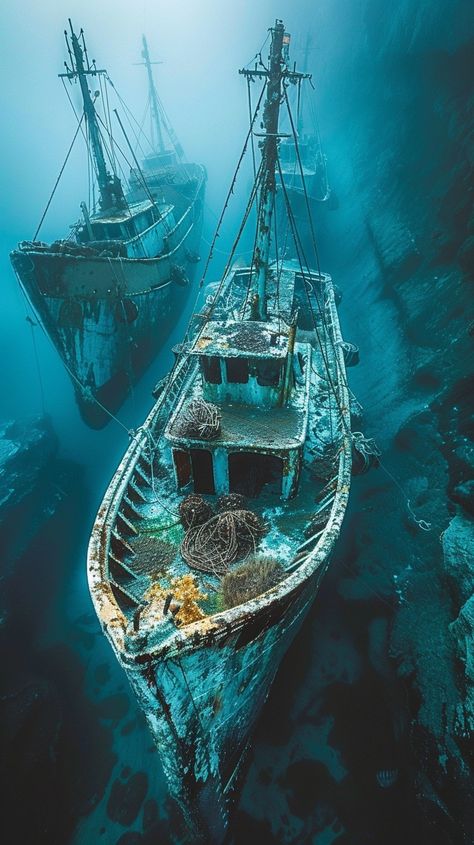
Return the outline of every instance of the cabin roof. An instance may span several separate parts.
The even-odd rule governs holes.
[[[127,221],[141,213],[148,211],[151,208],[156,206],[149,199],[142,201],[128,204],[126,208],[117,210],[113,213],[109,210],[102,212],[98,212],[91,216],[91,223],[107,224],[122,223]],[[168,214],[172,207],[171,205],[160,206],[159,211],[162,216]]]
[[[301,171],[299,163],[294,161],[289,162],[281,162],[281,169],[282,173],[288,177],[297,177],[301,176]],[[310,175],[314,175],[316,172],[316,167],[313,165],[309,165],[302,162],[302,168],[304,176]]]
[[[271,321],[265,322],[249,321],[211,321],[207,323],[192,347],[189,354],[230,358],[244,357],[272,359],[285,358],[287,353],[288,343],[288,331],[286,327]]]
[[[238,405],[219,406],[221,417],[221,428],[218,436],[210,441],[179,435],[179,413],[174,417],[166,432],[167,437],[173,444],[191,446],[196,444],[210,448],[220,447],[259,450],[270,452],[297,448],[303,444],[306,434],[306,408],[294,408],[288,407],[267,409]]]
[[[202,398],[203,393],[201,379],[197,371],[188,390],[183,392],[165,430],[165,436],[173,445],[191,447],[197,445],[208,448],[223,447],[230,449],[236,448],[267,452],[284,451],[300,447],[305,441],[307,430],[309,407],[309,394],[311,374],[311,345],[297,342],[295,346],[295,352],[301,352],[305,360],[305,376],[303,381],[295,383],[289,403],[282,407],[265,408],[247,405],[235,404],[218,405],[220,417],[220,430],[218,436],[209,441],[180,434],[180,422],[182,410],[188,401]]]

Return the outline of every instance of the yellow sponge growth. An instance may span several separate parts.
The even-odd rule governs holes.
[[[159,584],[155,584],[150,587],[145,596],[148,602],[163,601],[171,594],[174,600],[181,604],[175,615],[176,622],[181,626],[187,625],[205,618],[206,614],[202,611],[196,602],[204,601],[208,598],[207,594],[201,592],[196,583],[195,577],[191,573],[186,575],[172,579],[170,587],[163,587]]]

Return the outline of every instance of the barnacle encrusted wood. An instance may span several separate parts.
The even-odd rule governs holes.
[[[339,452],[340,447],[331,440],[330,442],[323,444],[315,455],[312,466],[313,473],[316,478],[327,481],[333,477],[335,473],[338,460]]]
[[[249,510],[237,510],[218,513],[204,524],[188,530],[181,545],[181,554],[184,559],[192,568],[202,571],[211,572],[219,577],[227,572],[230,565],[256,549],[259,542],[265,532],[265,527],[261,518]]]
[[[201,398],[190,400],[185,406],[184,406],[176,422],[177,432],[180,436],[210,440],[216,438],[220,431],[221,418],[219,410],[216,405],[206,401]]]

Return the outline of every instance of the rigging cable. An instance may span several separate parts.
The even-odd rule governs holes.
[[[58,185],[70,156],[72,150],[78,134],[81,128],[82,122],[84,115],[83,113],[76,130],[62,166],[60,170],[52,191],[41,218],[33,237],[33,241],[36,241],[41,228],[54,196]]]
[[[344,425],[345,423],[339,398],[337,394],[336,388],[333,382],[327,355],[327,348],[323,348],[323,344],[318,329],[307,285],[307,276],[311,277],[311,273],[305,259],[288,196],[282,173],[280,160],[278,156],[277,161],[280,178],[282,184],[286,205],[299,265],[303,278],[303,283],[307,298],[313,322],[315,333],[317,339],[327,376],[327,380],[331,388]],[[329,407],[329,414],[331,433],[332,438],[332,419],[331,410]],[[321,308],[318,298],[315,293],[315,297],[319,308]],[[307,266],[306,274],[303,266],[302,259]],[[327,328],[324,333],[325,337],[325,344],[327,341]]]
[[[252,126],[252,109],[251,92],[251,88],[250,77],[247,77],[248,106],[249,114],[249,126]],[[256,165],[255,146],[253,133],[252,131],[251,138],[251,144],[252,156],[253,170],[254,180],[256,177],[257,170]]]
[[[108,89],[107,79],[105,79],[104,84],[105,96],[107,115],[107,120],[110,132],[111,144],[111,149],[113,161],[113,165],[115,169],[115,158],[114,141],[112,133],[112,126],[111,119],[109,102]]]
[[[121,96],[119,92],[110,78],[111,77],[107,74],[106,78],[109,83],[115,92],[115,93],[124,109],[130,116],[139,129],[139,130],[144,136],[150,146],[151,149],[153,149],[153,144],[145,133],[142,126],[138,122],[133,113],[129,107],[126,102]],[[149,107],[149,101],[148,103],[147,110]]]
[[[204,270],[203,274],[200,281],[199,287],[202,289],[212,257],[215,244],[219,235],[221,225],[231,197],[233,193],[238,173],[243,159],[247,150],[249,140],[252,134],[253,128],[261,103],[266,86],[263,85],[256,107],[253,118],[246,137],[242,151],[240,155],[234,175],[221,213],[218,222]]]
[[[28,314],[25,319],[30,324],[32,343],[33,347],[38,380],[40,393],[42,413],[44,415],[46,414],[45,405],[45,399],[43,383],[38,352],[34,330],[38,323],[33,320]]]
[[[313,224],[303,167],[300,154],[296,130],[293,119],[287,93],[285,86],[284,94],[291,126],[304,194],[307,213],[309,221],[313,247],[317,265],[318,274],[321,280],[321,273],[318,249]],[[325,309],[321,307],[318,297],[315,292],[315,298],[325,331],[325,339],[326,359],[327,357],[327,347],[326,345],[329,334],[326,320]],[[309,264],[304,254],[300,238],[301,253],[309,274],[310,272]],[[285,198],[287,197],[286,186],[284,185],[280,161],[278,162]],[[306,291],[309,305],[312,312],[312,307],[308,290]],[[325,361],[327,371],[329,370],[328,363],[329,362]],[[338,401],[334,389],[333,391],[337,402]],[[314,320],[315,329],[317,334],[317,328]],[[297,232],[295,225],[295,231],[297,235]]]
[[[287,90],[285,86],[284,95],[286,104],[292,132],[295,144],[295,149],[303,187],[305,202],[310,228],[313,248],[317,265],[318,274],[321,275],[319,255],[313,223],[311,211],[306,185],[306,181],[304,177],[304,171],[301,159],[296,129],[293,119],[288,97]]]
[[[225,211],[227,207],[234,189],[241,164],[247,150],[249,138],[258,113],[266,86],[264,85],[260,94],[255,110],[251,126],[246,136],[242,151],[237,164],[226,198],[224,207],[219,217],[204,271],[199,284],[190,318],[189,318],[182,345],[185,346],[189,339],[194,314],[200,294],[202,288],[203,288],[208,269],[219,233]],[[168,395],[174,384],[177,374],[177,370],[181,356],[177,355],[166,380],[162,402],[163,406]],[[228,268],[230,262],[227,262],[225,273],[222,276],[207,316],[207,321],[211,315],[223,286]],[[243,226],[241,226],[238,234],[231,251],[231,258],[234,256]],[[202,333],[205,323],[204,324],[198,334]],[[187,371],[190,365],[188,360]],[[255,182],[253,188],[255,191]],[[251,205],[247,207],[251,209]]]
[[[321,278],[321,274],[319,256],[313,223],[300,154],[297,137],[286,88],[285,87],[284,94],[286,103],[294,140],[303,187],[306,207],[310,224],[310,228],[319,277]],[[417,517],[413,510],[410,500],[398,481],[383,464],[379,459],[379,464],[382,469],[398,488],[402,494],[406,502],[406,506],[412,518],[421,530],[427,531],[431,531],[431,523]],[[328,379],[330,383],[341,414],[341,419],[344,425],[344,419],[334,385],[330,376],[328,367],[325,360],[326,369],[328,373]],[[348,389],[347,373],[342,377]],[[316,295],[316,301],[320,310],[321,316],[323,316],[319,303],[318,297]],[[312,310],[310,301],[309,292],[307,292],[308,297],[308,301]],[[325,324],[325,334],[327,334],[327,325]],[[280,177],[282,180],[281,168],[280,166]],[[318,130],[319,143],[321,148],[319,133]]]
[[[255,233],[252,254],[245,299],[242,308],[241,315],[241,319],[244,319],[245,311],[247,307],[251,288],[255,257],[258,237],[258,224]],[[263,160],[262,160],[254,183],[253,190],[257,196],[258,186],[263,168]],[[260,216],[263,212],[262,203],[263,205],[263,198],[261,192],[257,202],[257,225]],[[252,198],[251,204],[253,204],[253,200]]]

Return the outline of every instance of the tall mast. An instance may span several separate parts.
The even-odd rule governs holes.
[[[153,76],[146,37],[143,34],[142,39],[143,46],[142,55],[147,72],[151,107],[152,117],[152,139],[154,147],[157,138],[159,153],[165,152],[161,122],[159,103]],[[157,62],[152,63],[157,65]]]
[[[240,73],[252,79],[259,77],[267,78],[266,95],[263,117],[264,139],[262,145],[263,170],[261,179],[259,213],[257,228],[257,234],[253,262],[255,282],[252,278],[253,288],[253,317],[259,320],[266,320],[267,316],[266,292],[271,238],[271,228],[276,192],[276,177],[275,173],[278,156],[278,129],[280,105],[282,100],[282,85],[284,80],[295,82],[310,75],[290,71],[287,66],[289,41],[290,37],[285,31],[282,21],[276,20],[275,27],[271,29],[272,39],[268,70],[261,70],[256,67],[252,70],[242,69]]]
[[[92,148],[100,194],[100,205],[103,210],[115,207],[123,207],[125,203],[121,183],[118,177],[109,173],[105,159],[95,107],[88,85],[88,76],[106,75],[106,70],[96,68],[95,61],[89,62],[82,28],[78,38],[73,29],[71,19],[69,19],[70,32],[70,43],[67,31],[64,31],[71,67],[65,62],[66,72],[58,75],[73,80],[79,79],[90,144]]]
[[[301,137],[303,133],[304,118],[303,109],[303,92],[299,85],[298,92],[298,97],[299,101],[298,105],[297,128],[298,135]],[[303,72],[307,73],[309,61],[309,54],[311,42],[311,37],[309,33],[307,33],[304,52]]]

